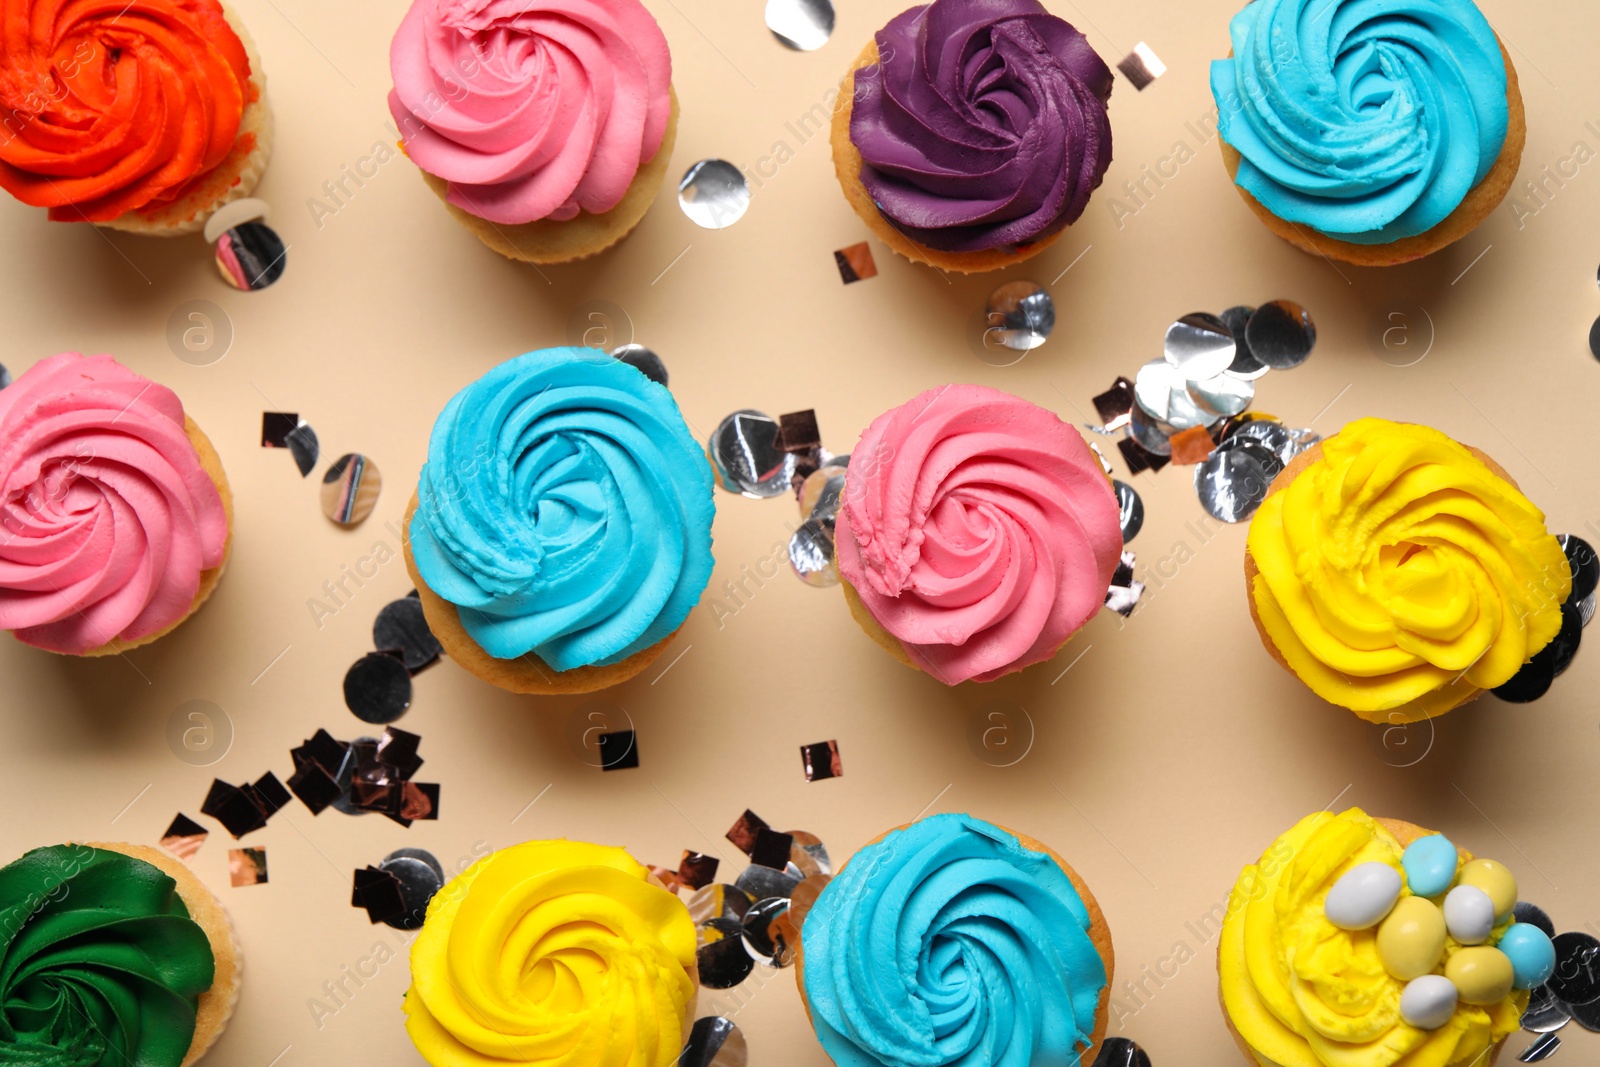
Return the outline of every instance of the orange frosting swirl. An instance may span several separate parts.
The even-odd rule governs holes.
[[[52,220],[106,222],[137,209],[156,209],[179,198],[227,157],[238,139],[244,108],[256,98],[247,51],[216,0],[0,0],[0,185],[24,203],[49,208]]]

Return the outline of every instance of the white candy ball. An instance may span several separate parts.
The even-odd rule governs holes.
[[[1426,1030],[1435,1030],[1447,1024],[1452,1017],[1457,1005],[1458,993],[1453,983],[1443,975],[1431,974],[1414,979],[1406,985],[1401,994],[1399,1009],[1403,1020],[1411,1026]]]
[[[1477,945],[1487,940],[1493,928],[1496,916],[1494,903],[1487,893],[1473,886],[1458,885],[1445,896],[1443,911],[1449,933],[1463,945]]]
[[[1356,865],[1337,881],[1325,898],[1325,913],[1328,921],[1338,928],[1354,931],[1371,928],[1384,919],[1395,905],[1403,886],[1402,876],[1395,868],[1381,862],[1372,861]]]

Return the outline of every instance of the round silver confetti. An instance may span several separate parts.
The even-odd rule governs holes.
[[[1254,399],[1255,387],[1253,381],[1224,372],[1207,379],[1188,381],[1187,388],[1189,397],[1201,411],[1217,416],[1227,417],[1240,414],[1249,408]]]
[[[446,878],[443,866],[433,854],[423,849],[406,847],[395,850],[385,857],[385,861],[402,858],[418,860],[424,863],[434,870],[442,885]]]
[[[1296,302],[1285,300],[1276,300],[1259,307],[1251,317],[1246,330],[1246,341],[1255,359],[1271,369],[1288,369],[1298,366],[1307,359],[1316,342],[1316,328],[1308,312]]]
[[[10,385],[12,381],[12,377],[9,371],[4,365],[0,365],[0,390]]]
[[[1520,901],[1514,906],[1513,913],[1514,921],[1535,926],[1542,931],[1549,937],[1553,938],[1556,932],[1553,922],[1547,913],[1537,905],[1526,901]]]
[[[1129,1039],[1116,1036],[1108,1036],[1104,1040],[1092,1067],[1151,1067],[1151,1061],[1147,1053],[1136,1043]]]
[[[679,204],[686,216],[697,225],[709,229],[721,229],[732,225],[746,214],[750,201],[750,191],[745,177],[736,166],[722,159],[704,159],[693,164],[685,173],[678,187]]]
[[[700,984],[709,989],[727,989],[736,986],[749,976],[756,963],[744,946],[743,927],[739,921],[731,918],[715,918],[697,926],[697,961]]]
[[[773,897],[757,901],[747,912],[743,921],[743,938],[747,950],[755,960],[769,966],[781,968],[793,961],[793,948],[779,925],[789,910],[788,897]]]
[[[802,484],[799,495],[800,512],[803,517],[831,522],[836,517],[842,498],[845,482],[845,469],[841,466],[825,465],[808,475]]]
[[[714,883],[695,891],[685,902],[693,921],[700,925],[715,918],[729,918],[739,921],[754,901],[752,896],[736,886],[723,883]]]
[[[840,580],[836,565],[833,533],[822,520],[813,518],[805,521],[792,535],[788,547],[789,560],[796,575],[806,584],[816,588],[836,586]]]
[[[630,343],[619,346],[610,353],[615,358],[633,367],[658,384],[664,387],[669,384],[668,373],[664,363],[658,354],[641,344]]]
[[[1128,434],[1135,442],[1148,451],[1157,455],[1170,456],[1172,450],[1169,438],[1169,428],[1164,429],[1162,425],[1152,418],[1136,405],[1130,414],[1130,419],[1127,430]]]
[[[1105,474],[1110,477],[1114,474],[1114,470],[1105,454],[1097,444],[1089,441],[1089,446],[1098,459]]]
[[[735,886],[757,900],[773,897],[789,897],[794,888],[805,878],[800,870],[791,863],[782,871],[755,864],[748,866],[735,881]]]
[[[1523,1029],[1536,1033],[1549,1033],[1559,1030],[1572,1020],[1571,1011],[1544,985],[1531,990],[1528,1008],[1521,1017],[1521,1025]]]
[[[1589,338],[1589,345],[1592,353],[1596,359],[1600,359],[1600,317],[1595,322],[1591,327]]]
[[[675,1067],[748,1067],[748,1046],[743,1032],[728,1018],[717,1016],[706,1016],[695,1021],[687,1041],[675,1063]]]
[[[1271,369],[1259,361],[1250,350],[1247,338],[1248,322],[1256,310],[1251,306],[1236,306],[1223,311],[1219,317],[1228,328],[1235,340],[1236,350],[1234,360],[1227,369],[1227,373],[1249,380],[1256,380],[1263,376]]]
[[[831,874],[812,875],[797,886],[791,895],[789,917],[796,930],[802,930],[808,913],[832,879]]]
[[[986,338],[1015,351],[1027,351],[1037,348],[1045,342],[1054,328],[1056,315],[1052,298],[1044,287],[1033,281],[1017,280],[1002,285],[991,293],[986,306]]]
[[[1270,484],[1284,466],[1277,456],[1256,442],[1247,440],[1229,449],[1215,452],[1195,470],[1196,491],[1203,509],[1214,518],[1229,523],[1245,522],[1252,516],[1266,497]]]
[[[778,422],[760,411],[741,410],[725,418],[710,438],[709,448],[722,488],[753,498],[770,498],[789,491],[795,463],[795,456],[780,447]]]
[[[1165,334],[1164,351],[1166,362],[1189,380],[1209,379],[1231,367],[1237,352],[1233,335],[1220,317],[1203,311],[1185,315],[1171,324]]]
[[[791,851],[791,863],[807,878],[819,875],[832,875],[831,860],[825,847],[817,836],[808,832],[795,830],[789,832],[793,840]]]
[[[1600,1031],[1600,999],[1581,1004],[1569,1004],[1565,1005],[1570,1012],[1572,1019],[1585,1029],[1593,1032]]]
[[[381,609],[373,625],[373,646],[380,651],[399,652],[406,669],[414,674],[437,661],[442,654],[442,647],[429,628],[419,598],[407,595],[390,603]]]
[[[1561,1039],[1554,1034],[1542,1034],[1516,1057],[1520,1063],[1533,1063],[1542,1062],[1554,1055],[1561,1045]]]
[[[1136,406],[1152,418],[1167,434],[1213,423],[1221,417],[1202,411],[1189,396],[1187,377],[1165,359],[1151,361],[1139,370],[1135,382],[1135,394]]]
[[[379,864],[380,868],[395,876],[399,883],[406,910],[402,915],[386,920],[386,924],[396,929],[413,930],[421,928],[428,904],[442,887],[444,881],[436,859],[432,865],[416,856],[391,854]]]
[[[1114,480],[1113,485],[1119,508],[1119,517],[1124,545],[1128,543],[1140,532],[1144,518],[1144,506],[1138,493],[1128,484],[1119,480]]]
[[[1565,932],[1553,938],[1557,961],[1555,970],[1547,985],[1552,994],[1570,1006],[1589,1004],[1600,999],[1600,941],[1588,934],[1579,932]]]
[[[322,510],[330,520],[341,526],[356,526],[369,517],[381,493],[382,479],[380,470],[364,455],[352,453],[343,455],[332,464],[324,474],[320,493]]]
[[[795,50],[810,51],[818,49],[828,41],[835,26],[835,12],[830,0],[766,0],[765,19],[767,27],[781,43]]]

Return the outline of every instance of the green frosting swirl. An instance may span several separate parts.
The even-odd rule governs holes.
[[[211,987],[216,963],[207,934],[190,917],[172,879],[153,864],[119,853],[75,844],[35,849],[0,870],[0,1064],[40,1067],[180,1067],[194,1035],[199,994]]]

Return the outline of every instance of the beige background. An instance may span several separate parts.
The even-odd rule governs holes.
[[[830,253],[867,236],[836,188],[825,140],[788,127],[826,96],[869,34],[898,9],[895,0],[842,4],[834,40],[811,55],[785,51],[764,30],[758,0],[649,0],[672,45],[683,116],[671,174],[712,155],[761,171],[748,217],[726,232],[697,230],[665,194],[629,241],[597,262],[540,272],[503,261],[454,224],[405,159],[394,159],[319,227],[307,200],[394,136],[387,130],[387,46],[402,0],[237,0],[263,56],[280,132],[262,194],[291,249],[285,281],[258,295],[227,290],[198,238],[164,243],[46,222],[43,212],[0,203],[0,278],[12,309],[2,359],[16,371],[57,350],[107,351],[177,390],[220,449],[238,497],[233,566],[202,616],[153,648],[86,663],[0,643],[6,709],[0,779],[3,857],[66,838],[154,841],[179,809],[195,817],[213,773],[233,782],[291,770],[288,749],[320,726],[355,737],[339,691],[345,667],[368,648],[375,612],[409,588],[401,562],[389,562],[319,629],[306,602],[394,537],[434,417],[449,395],[505,357],[563,341],[590,301],[615,305],[613,344],[628,332],[666,357],[680,403],[700,434],[735,408],[816,409],[829,447],[845,452],[868,420],[924,388],[952,381],[988,382],[1083,421],[1091,396],[1158,353],[1163,328],[1180,313],[1289,296],[1312,309],[1322,340],[1307,366],[1262,380],[1258,408],[1326,432],[1367,413],[1430,423],[1494,454],[1562,529],[1600,540],[1594,434],[1600,375],[1584,344],[1595,315],[1600,167],[1570,161],[1600,148],[1600,76],[1591,59],[1600,16],[1581,4],[1484,2],[1521,72],[1530,125],[1523,178],[1566,166],[1567,180],[1518,216],[1509,205],[1449,253],[1383,274],[1335,267],[1282,245],[1255,222],[1227,183],[1215,144],[1196,135],[1209,111],[1207,60],[1226,52],[1230,2],[1051,1],[1112,63],[1144,38],[1171,68],[1143,94],[1119,77],[1112,103],[1116,161],[1082,222],[1040,260],[1000,275],[950,280],[877,251],[879,277],[843,287]],[[566,731],[585,700],[512,698],[444,663],[417,678],[415,708],[399,725],[424,735],[422,780],[442,782],[442,820],[410,828],[291,807],[244,843],[268,848],[271,884],[234,890],[226,881],[227,834],[215,830],[196,864],[231,909],[246,951],[245,993],[236,1020],[210,1059],[220,1067],[418,1061],[402,1030],[402,939],[348,906],[350,871],[404,844],[431,848],[447,865],[526,838],[564,835],[626,845],[644,860],[672,865],[683,847],[717,851],[739,870],[722,832],[747,805],[778,826],[813,830],[843,859],[870,837],[925,810],[968,810],[1043,838],[1070,858],[1098,895],[1114,930],[1121,1023],[1165,1067],[1235,1063],[1215,1002],[1214,944],[1198,926],[1246,864],[1298,817],[1336,801],[1421,822],[1508,863],[1564,929],[1597,924],[1595,683],[1600,650],[1587,650],[1544,702],[1517,708],[1489,698],[1385,746],[1382,731],[1316,702],[1260,650],[1242,599],[1242,529],[1203,525],[1186,469],[1134,477],[1149,514],[1135,548],[1152,595],[1130,623],[1103,615],[1057,661],[996,684],[947,689],[895,663],[852,626],[840,597],[778,574],[718,626],[708,598],[662,663],[597,706],[638,724],[641,768],[603,775],[574,755]],[[257,447],[262,409],[300,411],[320,434],[326,459],[357,449],[379,464],[388,483],[374,517],[352,533],[331,526],[286,454]],[[990,367],[970,349],[966,331],[989,289],[1018,276],[1052,284],[1060,323],[1050,342],[1013,367]],[[788,974],[761,974],[707,1006],[736,1013],[759,1065],[821,1065]],[[712,595],[770,560],[798,518],[791,503],[719,496]],[[195,698],[215,702],[232,722],[232,751],[209,769],[180,762],[165,739],[173,710]],[[194,298],[224,307],[235,337],[220,363],[191,367],[168,350],[167,318]],[[1027,758],[1001,770],[976,758],[966,732],[994,701],[1037,727]],[[1112,197],[1182,143],[1196,155],[1119,226]],[[838,738],[844,778],[806,784],[796,746]],[[1368,335],[1391,324],[1413,343],[1380,359]],[[323,991],[348,969],[376,975],[336,1003]],[[1562,1063],[1594,1058],[1597,1041],[1571,1027]]]

